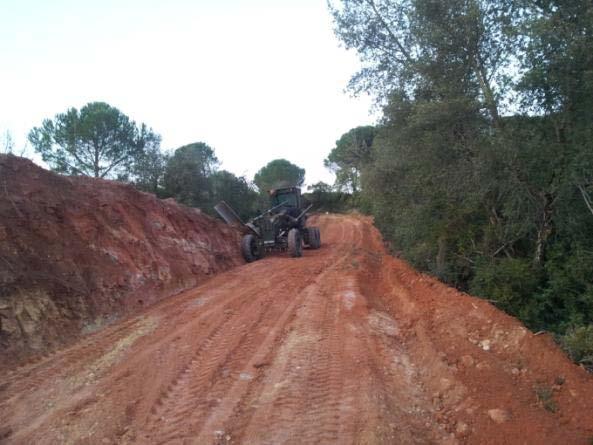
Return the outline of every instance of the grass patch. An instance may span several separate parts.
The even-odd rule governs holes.
[[[536,394],[539,402],[546,410],[553,413],[557,412],[558,408],[557,404],[553,397],[553,393],[552,389],[546,386],[540,386],[535,389]]]
[[[593,372],[593,325],[575,327],[570,329],[560,338],[560,342],[565,351],[568,353],[572,360],[586,368],[589,372]]]

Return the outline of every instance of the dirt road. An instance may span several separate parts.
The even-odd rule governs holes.
[[[593,377],[569,362],[548,337],[530,334],[520,323],[481,300],[454,291],[386,254],[379,234],[366,217],[329,215],[318,218],[324,244],[319,251],[305,251],[303,259],[275,256],[222,273],[198,287],[154,305],[140,315],[114,324],[69,348],[0,376],[0,443],[238,443],[261,444],[296,443],[538,443],[588,444],[593,436]]]

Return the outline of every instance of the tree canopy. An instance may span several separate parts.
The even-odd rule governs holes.
[[[324,161],[325,166],[336,174],[336,184],[340,189],[357,193],[360,188],[360,171],[363,166],[370,161],[372,143],[377,130],[372,126],[361,126],[353,129],[342,135],[328,156]]]
[[[331,2],[336,34],[347,47],[357,50],[364,68],[353,76],[350,86],[354,92],[370,92],[383,108],[383,116],[376,128],[367,159],[357,165],[362,201],[394,248],[415,265],[452,284],[488,298],[535,329],[547,329],[570,337],[593,331],[593,199],[593,107],[593,4],[584,0],[570,1],[455,0],[444,2],[431,0],[344,0]],[[352,180],[343,176],[352,162],[344,156],[355,128],[341,137],[325,163],[336,171],[338,185]]]
[[[404,95],[411,98],[435,97],[473,91],[473,96],[479,106],[488,112],[494,121],[499,120],[499,100],[508,89],[507,71],[513,60],[513,50],[520,40],[511,31],[517,23],[520,9],[514,0],[453,0],[445,2],[437,2],[433,0],[341,0],[339,8],[330,1],[330,9],[334,18],[336,34],[348,48],[356,49],[363,63],[363,69],[352,77],[350,88],[355,92],[371,92],[385,105],[392,95]]]
[[[153,193],[162,198],[173,198],[184,205],[198,207],[208,214],[214,215],[213,206],[223,199],[232,206],[243,219],[253,217],[260,198],[252,182],[224,170],[218,171],[219,163],[213,148],[201,141],[185,145],[170,153],[161,151],[161,137],[144,124],[138,125],[116,108],[102,102],[91,102],[79,110],[71,108],[52,119],[45,119],[41,126],[33,128],[29,134],[29,140],[53,170],[63,174],[91,176],[129,182],[142,191]],[[305,171],[283,160],[279,163],[272,163],[271,171],[264,171],[263,178],[271,178],[277,175],[302,185]],[[10,134],[6,133],[4,138],[0,137],[0,150],[12,153],[14,146]],[[287,170],[285,163],[290,164]]]
[[[158,196],[162,196],[164,192],[164,176],[166,167],[169,159],[169,155],[160,150],[160,137],[156,135],[147,139],[143,153],[136,158],[130,173],[131,179],[134,185],[139,189],[143,191],[152,193]]]
[[[200,207],[206,208],[212,202],[212,189],[209,177],[216,169],[219,163],[212,148],[203,142],[197,142],[177,148],[168,161],[164,175],[164,186],[168,195],[173,197],[179,202],[189,206]]]
[[[121,174],[127,174],[135,160],[142,155],[148,140],[153,143],[160,139],[145,124],[137,125],[118,109],[103,102],[91,102],[79,110],[72,108],[63,113],[56,115],[54,119],[45,119],[40,127],[33,128],[29,134],[29,140],[34,148],[50,166],[55,171],[68,174],[93,176],[99,178],[114,178]]]
[[[305,169],[301,168],[285,159],[277,159],[272,161],[271,161],[257,172],[254,177],[254,182],[262,193],[263,192],[279,187],[296,186],[300,187],[304,183],[305,173]]]
[[[221,201],[224,201],[232,207],[235,211],[244,221],[253,216],[256,209],[258,194],[249,182],[243,177],[238,177],[232,173],[225,170],[214,172],[210,177],[213,195],[212,206]]]

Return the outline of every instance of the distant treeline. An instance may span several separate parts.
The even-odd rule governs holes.
[[[521,318],[531,329],[555,332],[577,362],[593,366],[593,5],[590,1],[430,0],[342,0],[332,7],[336,33],[345,45],[357,51],[365,67],[350,81],[353,91],[373,94],[384,115],[377,126],[355,128],[341,137],[325,162],[337,173],[337,185],[357,195],[358,205],[374,215],[376,223],[396,251],[419,268],[469,292],[494,300],[497,307]]]
[[[72,175],[83,175],[131,183],[141,190],[152,193],[161,198],[173,198],[181,204],[199,208],[210,214],[214,214],[214,205],[223,200],[233,207],[240,217],[246,220],[268,207],[267,191],[278,186],[303,186],[306,171],[284,159],[272,160],[258,171],[252,180],[221,169],[214,149],[204,142],[191,143],[170,151],[161,150],[161,137],[144,123],[138,125],[118,109],[104,102],[90,102],[80,109],[71,108],[51,119],[45,119],[41,126],[31,129],[28,139],[35,150],[54,172]],[[11,153],[15,146],[7,133],[2,151]]]

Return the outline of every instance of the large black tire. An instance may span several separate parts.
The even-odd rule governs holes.
[[[311,249],[318,249],[320,246],[320,235],[319,228],[317,227],[309,227],[308,229],[307,227],[308,235],[308,244]]]
[[[289,230],[288,237],[288,250],[291,257],[302,257],[302,245],[301,234],[297,227]]]
[[[302,230],[304,244],[312,248],[312,243],[314,243],[315,236],[313,228],[309,227],[307,227]]]
[[[258,245],[256,237],[252,234],[247,234],[242,238],[241,245],[241,251],[244,258],[247,262],[252,262],[257,260],[261,258],[261,254],[260,249]]]

